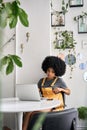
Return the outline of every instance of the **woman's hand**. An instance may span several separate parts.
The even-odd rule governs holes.
[[[53,89],[53,92],[56,94],[62,91],[62,88],[59,88],[57,87]]]
[[[70,95],[70,89],[67,88],[65,89],[57,87],[53,89],[53,92],[56,94],[60,92],[64,92],[65,94]]]

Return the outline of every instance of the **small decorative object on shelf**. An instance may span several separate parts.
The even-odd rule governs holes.
[[[87,12],[82,12],[82,14],[74,17],[74,21],[78,22],[78,33],[87,33]]]
[[[63,12],[60,12],[56,11],[52,13],[51,14],[51,26],[54,27],[61,26],[65,26],[65,14],[64,16]]]
[[[72,7],[82,7],[83,5],[83,0],[69,0],[69,6]]]

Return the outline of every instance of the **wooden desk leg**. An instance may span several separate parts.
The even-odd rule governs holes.
[[[22,126],[23,116],[23,112],[19,112],[18,115],[18,130],[22,130]]]

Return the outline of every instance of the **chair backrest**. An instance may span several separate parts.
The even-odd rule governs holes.
[[[65,100],[65,94],[66,93],[62,92],[63,101],[64,105],[64,109],[66,105]]]
[[[55,112],[51,112],[47,113],[46,117],[42,125],[42,130],[76,130],[76,124],[77,118],[78,112],[77,114],[77,109],[73,108],[69,109],[68,109],[61,111]],[[31,118],[28,129],[26,130],[32,130],[32,128],[37,120],[37,119],[40,115],[42,113],[37,113],[39,114],[36,114]]]

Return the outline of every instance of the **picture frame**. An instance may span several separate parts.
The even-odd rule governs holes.
[[[52,12],[51,15],[51,26],[54,27],[61,26],[65,26],[65,14],[64,16],[63,12],[54,11],[56,12]]]
[[[71,43],[66,42],[66,39],[62,35],[63,32],[62,31],[59,31],[59,36],[58,39],[56,39],[56,41],[55,41],[55,49],[61,49],[64,48],[64,46],[65,46],[65,49],[72,49]],[[73,40],[73,32],[72,31],[69,31],[67,33],[69,37],[69,40],[71,40],[71,41]],[[65,45],[64,45],[65,44]]]
[[[63,39],[59,39],[58,41],[57,39],[56,45],[56,49],[61,49],[61,45],[63,44]]]
[[[83,16],[83,17],[78,19],[78,33],[87,33],[87,16]]]
[[[69,0],[69,6],[72,7],[82,7],[84,3],[84,1],[82,0]]]

